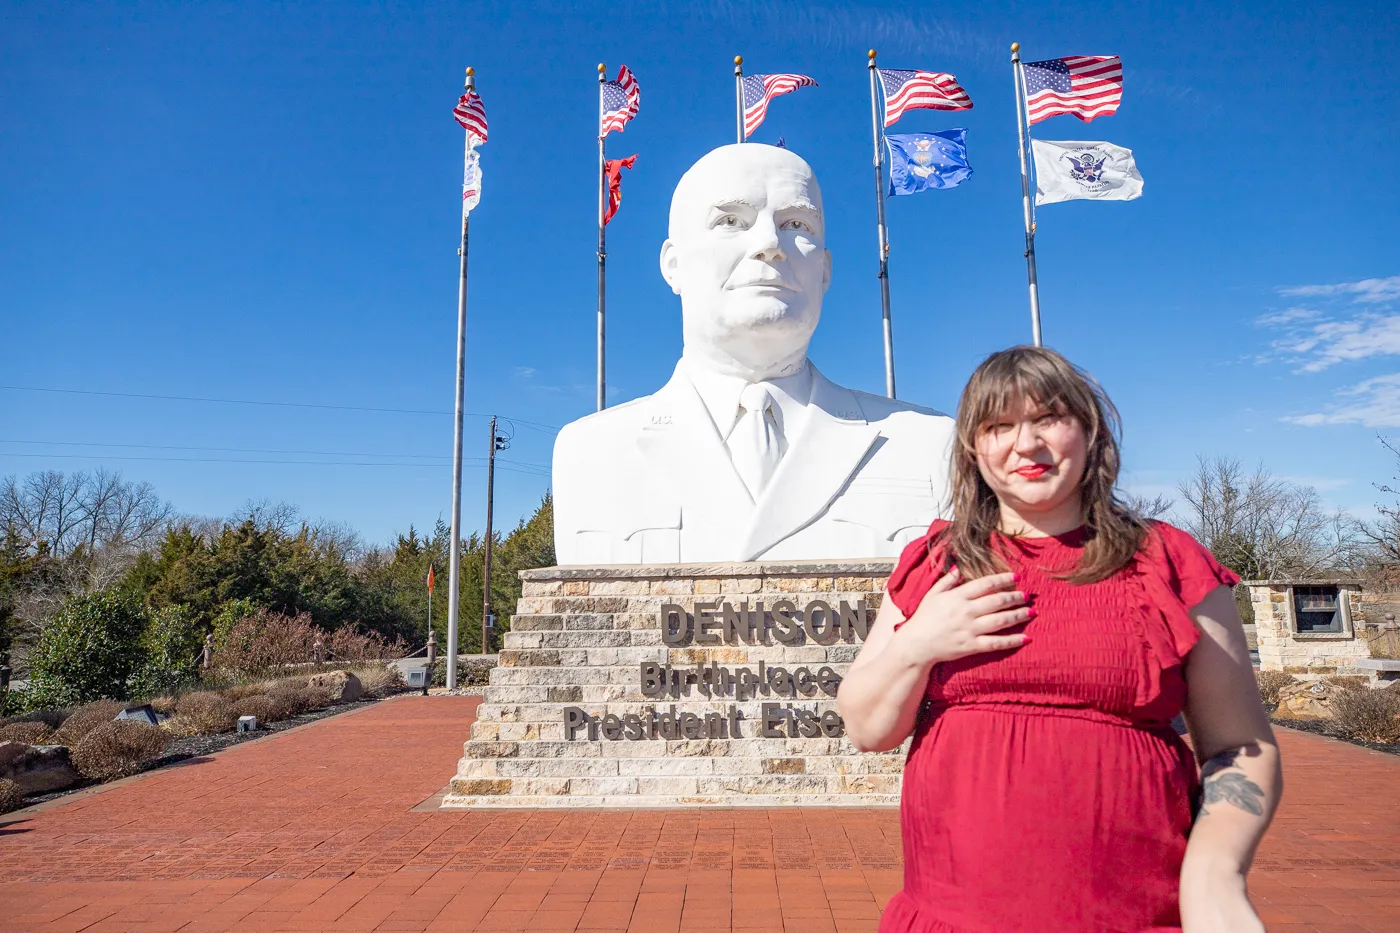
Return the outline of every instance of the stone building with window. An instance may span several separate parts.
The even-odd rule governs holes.
[[[1248,591],[1253,612],[1260,670],[1282,671],[1305,680],[1334,676],[1363,676],[1390,680],[1400,672],[1400,661],[1373,658],[1371,640],[1395,625],[1391,604],[1380,599],[1369,598],[1358,579],[1321,579],[1242,582]]]

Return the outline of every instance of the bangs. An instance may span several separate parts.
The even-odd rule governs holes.
[[[1092,443],[1100,432],[1099,408],[1083,377],[1067,365],[1056,365],[1059,361],[1037,354],[1019,353],[1013,350],[999,354],[981,368],[967,385],[958,412],[958,434],[962,443],[970,448],[982,426],[1009,412],[1017,413],[1020,404],[1026,401],[1055,415],[1075,417],[1088,433]]]

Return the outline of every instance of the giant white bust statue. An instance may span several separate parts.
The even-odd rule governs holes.
[[[574,421],[561,431],[554,449],[553,484],[557,560],[561,564],[650,563],[891,557],[946,510],[952,420],[941,413],[835,385],[806,358],[832,272],[820,189],[808,163],[788,150],[749,142],[718,148],[700,159],[682,178],[674,193],[660,261],[662,275],[681,300],[684,350],[673,376],[658,392]]]

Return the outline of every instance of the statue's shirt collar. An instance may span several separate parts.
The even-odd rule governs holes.
[[[742,392],[749,382],[743,378],[718,372],[692,360],[683,358],[680,364],[681,372],[691,381],[707,410],[722,441],[726,441],[738,422],[741,412],[739,401]],[[804,423],[812,393],[813,375],[812,367],[804,362],[803,367],[795,374],[762,381],[769,388],[775,402],[774,415],[784,449],[791,445]]]

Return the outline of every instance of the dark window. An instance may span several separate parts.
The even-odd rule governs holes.
[[[1312,632],[1339,632],[1343,630],[1338,586],[1295,586],[1293,590],[1296,630],[1301,633]]]

